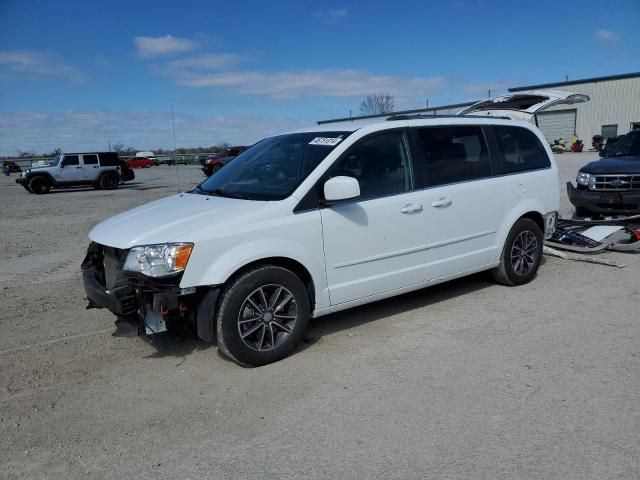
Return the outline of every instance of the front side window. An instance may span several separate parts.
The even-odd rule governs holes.
[[[311,132],[282,135],[265,139],[239,154],[235,159],[198,186],[192,193],[222,196],[252,200],[281,200],[288,197],[302,182],[351,132],[333,131],[329,132]]]
[[[429,127],[416,129],[418,141],[421,147],[422,157],[417,159],[425,177],[421,181],[423,187],[430,187],[489,177],[492,173],[491,165],[487,147],[481,127],[477,126],[449,126],[447,127]]]
[[[546,151],[536,135],[528,129],[520,127],[504,126],[495,125],[492,127],[497,142],[498,152],[497,165],[498,173],[505,174],[514,173],[550,167],[550,161]]]
[[[63,159],[63,164],[64,166],[75,165],[79,165],[79,156],[75,155],[65,155]]]
[[[392,132],[361,140],[355,144],[339,162],[333,166],[329,177],[342,176],[349,176],[357,179],[360,185],[361,199],[391,195],[409,191],[411,187],[411,173],[404,135],[402,132]]]

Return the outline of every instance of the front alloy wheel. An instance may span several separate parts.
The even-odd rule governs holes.
[[[246,346],[256,351],[265,351],[274,350],[285,342],[295,327],[296,320],[298,316],[298,307],[292,293],[285,287],[281,285],[272,284],[260,287],[249,294],[245,299],[238,315],[238,332]]]
[[[295,273],[282,267],[274,265],[262,265],[246,271],[230,283],[223,291],[215,320],[218,345],[222,353],[240,365],[249,366],[260,366],[282,359],[291,353],[302,337],[307,326],[311,310],[309,296],[305,285]]]

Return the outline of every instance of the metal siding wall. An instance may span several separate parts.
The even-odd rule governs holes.
[[[600,134],[602,125],[618,124],[618,135],[629,132],[631,122],[640,122],[640,77],[632,78],[573,85],[569,85],[565,88],[561,87],[554,87],[553,89],[585,94],[590,96],[591,101],[583,104],[577,104],[569,108],[576,108],[577,112],[576,135],[584,141],[586,147],[590,148],[592,135]],[[566,105],[551,108],[547,111],[562,110],[567,109]]]

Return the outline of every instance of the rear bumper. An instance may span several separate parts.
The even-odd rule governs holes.
[[[578,189],[571,182],[567,182],[567,193],[570,201],[576,208],[584,208],[596,213],[609,214],[618,214],[635,213],[640,212],[640,191],[621,191],[617,192],[607,191],[594,191]]]
[[[24,177],[21,175],[15,179],[15,183],[16,183],[20,185],[24,186],[27,184],[26,177]]]

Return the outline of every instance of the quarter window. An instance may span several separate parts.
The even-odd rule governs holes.
[[[537,137],[534,133],[527,129],[519,127],[505,126],[492,126],[497,143],[498,150],[497,167],[498,173],[507,174],[550,167],[550,162],[546,151]]]
[[[420,168],[425,177],[421,182],[423,187],[430,187],[482,178],[492,176],[491,165],[487,147],[481,127],[473,126],[456,127],[449,127],[417,128],[417,137],[421,147],[422,157],[415,160],[421,163]]]
[[[408,154],[403,133],[399,132],[391,132],[384,134],[367,138],[356,143],[338,163],[334,166],[330,176],[349,176],[357,179],[360,185],[361,198],[371,198],[407,192],[411,189],[411,177]]]

